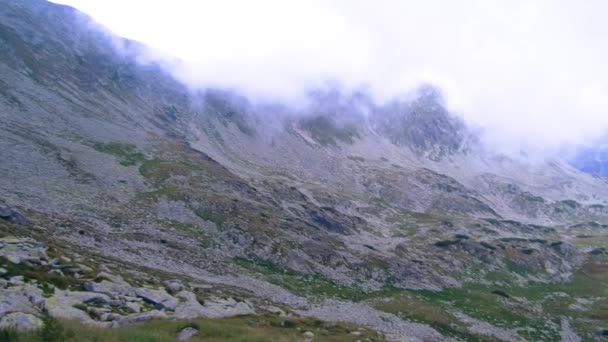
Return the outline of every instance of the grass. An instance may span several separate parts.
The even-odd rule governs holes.
[[[254,260],[237,257],[232,260],[235,264],[247,270],[260,274],[270,282],[283,287],[299,295],[308,296],[333,297],[337,298],[355,300],[361,300],[367,297],[367,294],[363,291],[354,287],[343,287],[320,275],[308,275],[299,273],[285,269],[271,262],[262,260]]]
[[[104,341],[121,342],[162,342],[175,341],[178,332],[187,327],[193,327],[200,332],[188,341],[212,341],[258,342],[276,341],[276,342],[301,340],[303,331],[312,331],[315,335],[315,340],[328,341],[354,341],[358,340],[383,341],[373,330],[360,330],[361,336],[352,335],[351,332],[358,331],[356,326],[341,323],[329,324],[317,320],[302,318],[286,318],[268,315],[244,316],[216,320],[208,319],[201,319],[190,321],[157,320],[129,327],[113,329],[106,329],[83,325],[79,323],[66,321],[53,323],[52,331],[59,333],[55,335],[40,332],[22,333],[8,332],[0,333],[0,338],[4,337],[3,341],[10,342],[32,342],[36,341],[61,342],[100,342]],[[41,338],[47,335],[47,339]]]
[[[453,313],[457,311],[499,327],[517,330],[520,336],[530,341],[540,341],[559,340],[559,324],[561,315],[572,318],[572,325],[583,339],[592,339],[598,329],[604,327],[608,321],[608,261],[601,258],[593,258],[574,274],[569,282],[561,283],[530,283],[525,286],[518,285],[513,279],[513,274],[508,272],[492,272],[485,275],[485,280],[490,283],[468,283],[460,288],[448,288],[441,291],[401,291],[388,298],[373,300],[374,304],[378,309],[396,314],[406,319],[428,324],[444,334],[468,341],[484,341],[484,337],[471,334]],[[578,299],[587,299],[588,306],[578,310],[571,306]]]
[[[301,120],[301,127],[309,131],[313,139],[322,145],[326,146],[329,145],[337,145],[338,141],[350,144],[354,143],[355,138],[359,138],[359,134],[355,126],[348,125],[341,127],[338,126],[334,120],[326,116],[317,116]]]
[[[109,154],[116,157],[121,165],[126,166],[134,166],[139,164],[145,161],[146,159],[145,155],[137,150],[136,146],[131,144],[117,143],[93,143],[93,148],[100,152],[104,153]]]
[[[68,275],[62,276],[55,274],[48,274],[49,269],[44,267],[28,266],[22,263],[20,264],[14,264],[10,262],[4,257],[0,257],[0,266],[6,269],[7,273],[4,277],[9,278],[13,276],[23,276],[25,281],[30,281],[35,280],[40,283],[44,284],[45,293],[51,291],[49,285],[52,285],[64,290],[67,289],[79,289],[82,285],[82,281]]]

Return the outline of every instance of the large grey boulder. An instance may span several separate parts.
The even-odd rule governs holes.
[[[10,287],[6,289],[0,289],[0,318],[11,313],[19,312],[36,315],[40,313],[40,309],[36,308],[34,303],[32,303],[31,297],[36,297],[41,296],[41,290],[31,285],[27,285],[23,287]]]
[[[15,329],[21,331],[27,331],[36,330],[42,327],[43,324],[40,318],[32,314],[25,313],[19,312],[14,312],[16,313],[11,313],[5,316],[0,319],[0,329]]]
[[[149,289],[139,288],[135,290],[137,296],[154,305],[159,309],[175,310],[178,304],[178,300],[164,291]]]
[[[128,284],[121,284],[105,280],[98,283],[96,282],[87,282],[83,285],[86,291],[95,292],[105,294],[113,298],[120,296],[127,296],[132,297],[136,296],[136,290]]]
[[[120,321],[115,321],[117,327],[122,327],[158,319],[166,319],[168,318],[167,314],[162,311],[153,310],[141,314],[133,315],[126,316],[119,320]]]
[[[184,301],[175,310],[174,318],[183,319],[192,319],[201,317],[214,318],[219,318],[243,315],[254,314],[255,312],[251,306],[245,302],[238,302],[231,298],[225,299],[213,297],[206,300],[204,305],[200,304],[193,293],[186,291],[182,291],[176,296]]]

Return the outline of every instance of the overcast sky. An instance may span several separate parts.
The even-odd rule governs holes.
[[[306,89],[330,80],[337,81],[352,89],[365,84],[379,101],[404,93],[420,82],[430,82],[443,88],[451,110],[459,113],[468,121],[485,128],[487,141],[505,149],[533,148],[539,151],[554,151],[565,144],[588,143],[608,130],[608,1],[600,0],[569,1],[559,0],[476,0],[445,1],[365,0],[232,0],[201,1],[179,0],[57,0],[82,10],[119,35],[140,41],[185,61],[184,67],[172,71],[179,78],[192,86],[217,86],[236,87],[252,97],[294,99]]]

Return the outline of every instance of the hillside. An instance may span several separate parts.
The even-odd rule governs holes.
[[[370,338],[382,339],[372,329],[388,339],[437,340],[599,340],[606,334],[608,267],[605,247],[608,240],[608,182],[602,177],[589,175],[560,160],[530,164],[488,151],[464,122],[446,110],[439,90],[424,85],[411,96],[380,105],[363,93],[348,94],[338,89],[322,89],[310,94],[310,103],[304,110],[277,103],[257,104],[234,92],[216,89],[190,91],[155,64],[137,63],[140,44],[113,37],[87,25],[87,18],[68,7],[37,0],[21,1],[0,0],[0,218],[3,279],[2,297],[37,295],[43,300],[0,310],[0,326],[14,326],[14,313],[24,313],[35,326],[44,315],[102,326],[122,326],[153,318],[204,319],[235,316],[310,317],[326,322],[346,322],[351,325],[332,332],[324,322],[315,334],[320,341],[334,333],[354,339],[362,326]],[[98,314],[93,308],[103,308],[118,316]],[[42,247],[49,255],[32,255]],[[305,330],[315,326],[302,318]],[[140,310],[124,310],[135,302]],[[62,310],[52,310],[58,299]]]

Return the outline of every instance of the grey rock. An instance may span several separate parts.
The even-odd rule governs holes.
[[[64,273],[59,269],[52,269],[47,273],[51,275],[55,274],[62,277],[64,276]]]
[[[26,331],[37,330],[43,326],[42,320],[32,314],[18,312],[8,314],[0,319],[0,328],[4,329],[8,328],[15,329],[21,331]]]
[[[123,307],[126,310],[132,313],[140,313],[141,311],[142,306],[138,303],[134,302],[126,302]]]
[[[178,303],[177,299],[173,297],[164,291],[148,289],[138,288],[136,291],[136,295],[142,298],[146,301],[154,305],[160,309],[167,309],[173,311],[177,307]]]
[[[31,314],[39,314],[39,310],[33,306],[27,294],[28,290],[30,290],[33,292],[37,290],[36,288],[15,287],[11,287],[11,288],[0,290],[0,317],[12,313],[19,312]]]
[[[24,284],[24,277],[22,276],[14,276],[10,278],[9,277],[8,284],[10,286],[19,286]]]
[[[25,218],[22,214],[11,208],[5,207],[4,208],[0,208],[0,219],[2,219],[18,225],[24,225],[26,222]]]
[[[104,313],[100,315],[100,320],[103,321],[118,321],[122,320],[125,316],[115,313],[111,313]]]
[[[1,268],[0,266],[0,276],[2,276],[8,273],[8,272],[5,268]]]
[[[194,328],[190,327],[186,327],[179,332],[177,336],[178,341],[184,341],[188,340],[198,334],[198,330]]]
[[[180,292],[184,287],[182,283],[178,281],[174,280],[172,280],[164,282],[164,284],[166,288],[169,293],[174,294]]]
[[[83,285],[86,291],[95,292],[105,294],[111,297],[115,298],[119,296],[136,296],[136,290],[129,285],[112,282],[105,280],[98,283],[96,282],[87,282]]]
[[[162,311],[153,310],[141,314],[125,316],[117,322],[119,327],[122,327],[138,323],[159,319],[166,319],[168,318],[167,314]]]
[[[315,336],[313,332],[309,331],[307,331],[302,334],[302,336],[306,339],[314,339]]]

